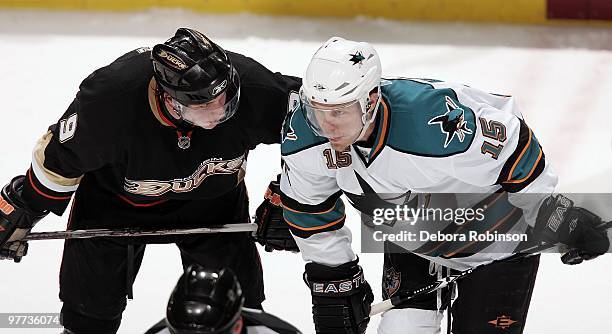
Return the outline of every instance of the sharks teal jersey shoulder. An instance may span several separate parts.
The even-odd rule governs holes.
[[[299,102],[286,116],[283,124],[282,131],[281,153],[284,156],[293,154],[317,145],[322,144],[328,141],[327,139],[316,135],[310,128],[301,109]]]
[[[467,151],[471,144],[475,134],[476,124],[473,110],[459,102],[455,91],[450,88],[434,88],[434,84],[440,81],[417,79],[396,79],[390,80],[391,84],[382,87],[383,97],[390,114],[389,131],[386,145],[398,151],[421,156],[442,157],[458,154]]]

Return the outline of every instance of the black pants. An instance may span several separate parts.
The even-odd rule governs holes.
[[[539,263],[539,254],[514,260],[498,262],[484,267],[457,281],[458,296],[452,306],[452,334],[518,334],[523,333]],[[385,257],[383,277],[383,298],[387,298],[403,290],[411,290],[435,281],[438,277],[429,274],[429,261],[416,255],[408,253],[387,253]],[[441,298],[442,304],[438,306],[438,296],[433,293],[411,300],[398,308],[413,308],[430,310],[443,309],[448,306],[448,290],[444,289]]]
[[[180,249],[182,262],[184,267],[192,263],[197,263],[209,268],[230,267],[236,274],[241,284],[247,307],[259,308],[264,299],[262,267],[257,250],[248,233],[220,233],[176,237],[140,238],[102,238],[66,240],[60,273],[60,298],[64,304],[62,310],[62,325],[76,334],[98,334],[116,333],[121,320],[121,315],[126,306],[126,296],[130,282],[135,278],[145,253],[146,243],[175,243]],[[145,209],[129,207],[115,200],[107,199],[105,206],[112,207],[112,211],[107,211],[99,205],[92,208],[90,204],[99,194],[94,195],[90,192],[77,194],[69,229],[136,226],[141,227],[160,228],[205,226],[223,221],[227,223],[248,222],[248,203],[243,185],[233,193],[224,195],[220,199],[179,203],[169,203]],[[133,246],[133,277],[128,279],[128,245]],[[130,224],[120,224],[124,217],[131,217]],[[171,226],[166,225],[170,220]]]

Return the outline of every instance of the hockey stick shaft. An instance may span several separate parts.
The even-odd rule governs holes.
[[[24,239],[28,241],[37,240],[70,239],[80,239],[102,237],[131,237],[152,236],[175,235],[204,234],[221,233],[254,232],[257,230],[257,225],[250,223],[244,223],[240,224],[231,224],[205,227],[185,229],[175,229],[149,230],[129,228],[121,229],[99,229],[77,230],[29,233]]]
[[[413,298],[439,290],[466,276],[475,270],[490,264],[489,262],[461,272],[459,274],[447,276],[447,277],[415,290],[404,292],[371,306],[370,316],[376,315],[394,308],[399,305]],[[559,245],[558,243],[553,244],[549,243],[544,243],[521,250],[517,253],[507,258],[493,262],[498,262],[512,260],[532,254],[538,253]],[[596,229],[608,229],[612,228],[612,221],[608,222],[604,222],[600,225]]]

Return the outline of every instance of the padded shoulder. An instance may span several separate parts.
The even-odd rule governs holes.
[[[282,133],[281,154],[284,156],[291,155],[312,147],[326,143],[328,141],[326,138],[318,136],[312,131],[307,122],[298,101],[292,110],[287,114],[282,127]]]
[[[473,141],[476,127],[474,111],[459,102],[456,92],[439,81],[419,79],[396,79],[390,80],[391,84],[382,87],[383,97],[389,108],[391,117],[389,135],[386,145],[398,151],[421,156],[444,157],[466,152]]]

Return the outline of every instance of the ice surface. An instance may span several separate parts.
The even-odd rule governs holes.
[[[76,93],[79,82],[91,72],[130,50],[164,41],[180,26],[197,28],[219,42],[224,48],[254,57],[272,70],[300,76],[316,48],[329,37],[335,35],[372,42],[379,49],[386,75],[435,78],[459,82],[493,92],[511,94],[518,97],[528,123],[535,131],[547,155],[559,173],[561,191],[612,192],[612,103],[612,29],[571,26],[555,27],[414,23],[359,19],[352,20],[312,19],[242,15],[219,16],[199,15],[187,12],[154,10],[140,13],[103,14],[32,11],[0,11],[0,92],[2,119],[0,123],[0,173],[4,182],[27,169],[35,141],[61,115]],[[609,333],[609,312],[612,293],[610,278],[612,258],[608,256],[576,267],[563,266],[555,254],[543,257],[525,333]],[[61,306],[58,297],[58,273],[62,249],[62,241],[31,242],[29,255],[19,264],[0,262],[0,312],[57,312]],[[150,245],[134,287],[135,298],[124,312],[120,333],[141,333],[164,316],[166,301],[181,271],[177,248],[172,245]],[[303,264],[300,255],[262,253],[268,299],[264,305],[267,310],[291,322],[307,333],[312,333],[309,294],[301,279]],[[279,148],[275,145],[258,148],[249,158],[247,181],[250,190],[253,212],[275,171]],[[363,254],[360,261],[379,301],[382,258],[380,254]],[[47,217],[36,230],[64,229],[66,217]],[[349,209],[348,225],[353,227],[355,241],[360,239],[356,211]],[[54,333],[58,330],[14,330],[0,329],[2,333]],[[375,333],[378,320],[375,316],[367,333]],[[612,203],[601,203],[609,208]]]

